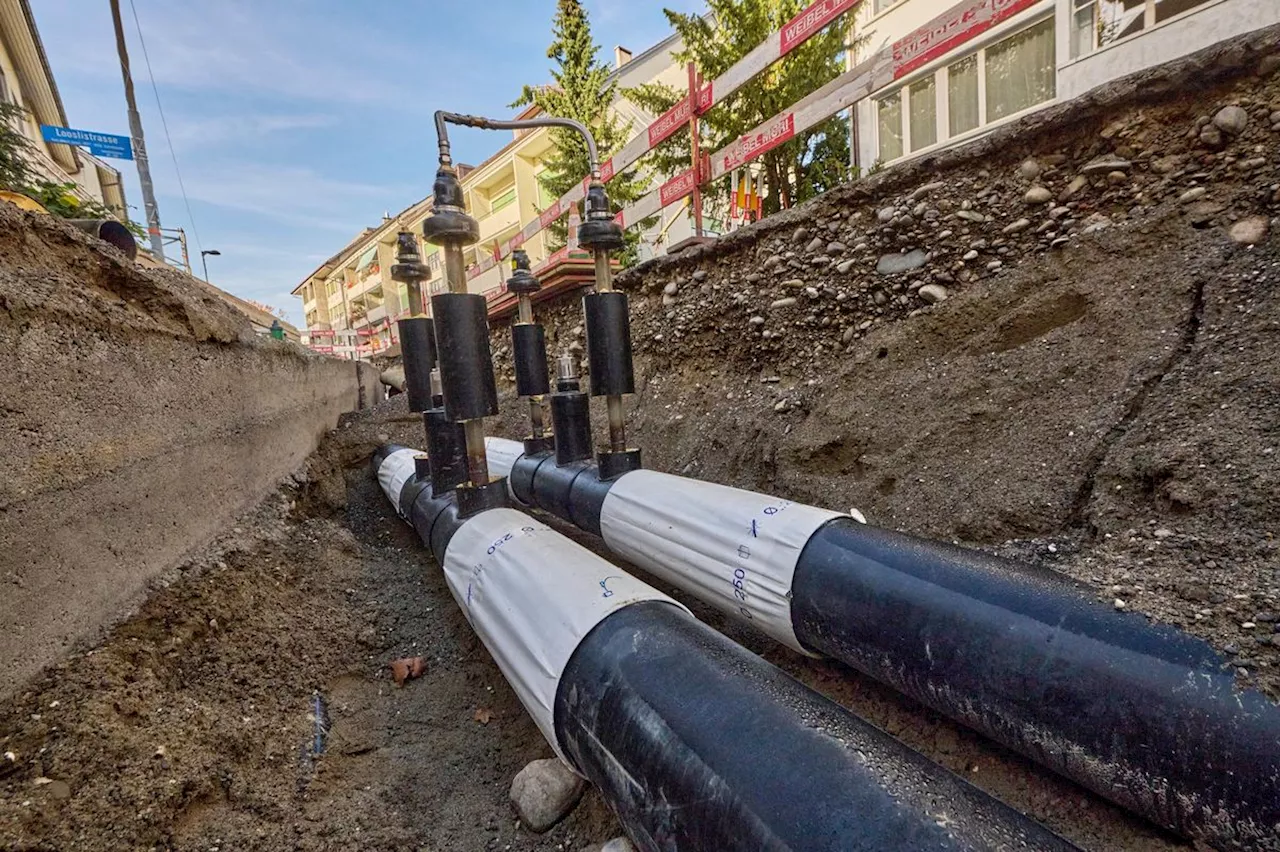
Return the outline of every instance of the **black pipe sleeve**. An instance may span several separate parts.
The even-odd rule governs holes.
[[[515,370],[516,394],[522,397],[550,394],[550,386],[544,327],[538,324],[518,323],[511,326],[512,342],[512,351]]]
[[[498,411],[496,386],[490,351],[486,299],[480,294],[444,293],[432,296],[432,311],[435,319],[438,359],[445,410],[449,419],[457,422],[496,415]]]
[[[600,481],[598,468],[588,460],[581,460],[562,465],[557,464],[553,453],[542,453],[534,456],[524,455],[516,460],[508,477],[512,493],[520,503],[541,509],[596,535],[601,535],[600,517],[605,497],[616,480],[607,482]]]
[[[410,317],[397,321],[410,412],[422,412],[432,407],[431,374],[436,365],[436,342],[433,321],[428,317]]]
[[[617,290],[585,295],[582,301],[585,321],[591,396],[632,394],[635,388],[627,295]]]
[[[838,659],[1182,836],[1209,837],[1224,848],[1280,848],[1280,710],[1259,692],[1237,689],[1232,672],[1207,644],[1173,628],[1149,624],[1141,615],[1119,612],[1097,601],[1090,590],[1051,572],[1035,570],[982,553],[837,519],[818,529],[802,552],[793,579],[792,623],[805,647]]]
[[[550,405],[557,463],[564,464],[592,458],[592,443],[590,417],[590,398],[580,390],[558,391],[550,396]]]
[[[447,416],[443,407],[433,407],[423,414],[427,445],[427,452],[431,467],[433,492],[443,494],[469,479],[464,427]]]
[[[641,850],[805,850],[809,852],[850,852],[854,850],[1064,850],[1076,848],[801,684],[666,602],[635,603],[608,616],[579,644],[560,679],[554,707],[555,735],[567,757],[599,788]]]

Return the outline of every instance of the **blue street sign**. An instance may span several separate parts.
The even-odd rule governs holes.
[[[44,141],[86,147],[92,155],[103,157],[132,160],[133,156],[131,141],[129,137],[48,125],[40,125]]]

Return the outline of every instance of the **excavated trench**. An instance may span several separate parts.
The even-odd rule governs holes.
[[[978,149],[976,159],[926,163],[840,191],[700,252],[645,266],[619,282],[632,295],[639,390],[628,406],[629,431],[650,467],[841,509],[858,506],[872,523],[1032,561],[1089,583],[1102,599],[1205,638],[1227,657],[1241,680],[1279,698],[1280,432],[1280,241],[1272,234],[1241,241],[1241,224],[1277,214],[1280,81],[1251,71],[1178,98],[1142,100]],[[612,813],[593,790],[564,822],[539,837],[518,826],[506,794],[511,779],[527,761],[552,754],[451,599],[439,570],[381,494],[366,465],[380,442],[422,445],[421,425],[400,397],[344,419],[298,472],[153,583],[144,604],[100,639],[83,639],[0,707],[0,847],[25,850],[146,848],[579,850],[618,833]],[[702,619],[809,685],[1087,850],[1155,850],[1191,847],[836,662],[805,659],[673,592]],[[538,304],[554,351],[580,348],[576,301]],[[1248,130],[1219,150],[1201,147],[1196,129],[1232,103],[1249,113]],[[494,328],[504,412],[494,431],[519,438],[527,410],[510,396],[505,329]],[[925,265],[887,277],[874,271],[881,257],[923,248]],[[426,659],[424,676],[395,687],[387,663],[411,655]],[[1099,156],[1125,159],[1121,179],[1099,172],[1062,198]],[[1056,200],[1042,209],[1024,200],[1032,186],[1049,188]],[[947,287],[948,299],[934,303],[919,295],[926,284]]]

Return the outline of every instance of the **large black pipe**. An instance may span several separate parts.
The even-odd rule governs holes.
[[[642,599],[613,610],[578,640],[561,672],[545,670],[540,651],[518,657],[540,661],[535,677],[558,676],[550,718],[555,744],[576,771],[595,783],[643,852],[723,852],[740,849],[846,852],[853,850],[1071,850],[1071,845],[698,622],[670,600]],[[510,561],[494,576],[485,575],[461,539],[466,524],[483,523],[489,512],[459,521],[452,497],[435,498],[428,484],[411,475],[396,494],[394,484],[383,488],[450,575],[449,560],[460,561],[466,578],[475,578],[478,596],[497,594],[493,586],[521,575],[537,579],[544,568]],[[492,652],[489,638],[538,623],[539,613],[496,609],[507,619],[500,624],[472,621]],[[608,574],[582,597],[608,597],[629,577],[603,562]],[[561,539],[564,558],[602,561],[542,526],[546,536]],[[472,619],[479,619],[470,583],[453,591]],[[544,633],[528,632],[528,641],[553,641],[564,622],[549,618]],[[399,447],[387,446],[374,455],[379,480]],[[520,539],[505,534],[493,540],[488,552],[518,547]],[[555,589],[556,597],[584,595],[574,584]],[[525,517],[524,530],[534,534],[535,520]]]
[[[1232,668],[1202,640],[1099,602],[1092,590],[1060,575],[960,547],[878,529],[843,517],[818,526],[800,550],[790,587],[790,626],[803,649],[840,660],[1169,830],[1231,849],[1280,849],[1280,710],[1262,694],[1236,686]],[[610,540],[600,518],[610,491],[632,474],[606,482],[589,462],[558,467],[550,455],[517,457],[508,479],[515,498]],[[707,587],[730,590],[728,583],[680,575],[674,569],[663,577],[734,615],[737,601],[729,595],[706,595]],[[691,531],[669,507],[657,510],[669,535],[690,537]],[[672,497],[682,482],[703,485],[671,476]],[[735,564],[730,556],[724,571],[727,580]]]

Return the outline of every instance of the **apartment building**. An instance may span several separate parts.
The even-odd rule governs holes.
[[[1078,96],[1114,80],[1187,55],[1225,39],[1280,22],[1280,3],[1275,0],[965,0],[865,0],[856,20],[861,60],[891,45],[897,71],[895,81],[856,105],[856,163],[864,168],[891,163],[971,139],[1033,111]]]
[[[316,351],[348,358],[369,358],[388,351],[397,343],[395,320],[407,314],[407,288],[389,277],[398,233],[403,230],[419,236],[419,247],[431,276],[424,285],[430,294],[446,289],[438,248],[421,240],[422,222],[430,213],[432,200],[428,197],[362,232],[291,291],[302,300],[305,326],[304,339]],[[500,244],[516,234],[556,200],[547,194],[539,179],[555,141],[549,129],[515,130],[509,143],[477,167],[460,166],[460,176],[469,213],[478,220],[480,240],[463,255],[468,269],[474,268]],[[678,37],[672,36],[638,55],[617,47],[613,77],[621,90],[657,80],[679,88],[687,84],[686,71],[671,61],[671,52],[678,49]],[[591,280],[593,273],[590,257],[571,245],[554,252],[550,234],[544,230],[523,244],[545,286],[561,286]],[[468,280],[469,291],[486,294],[496,309],[504,306],[505,282],[512,272],[509,259]],[[651,254],[692,234],[689,216],[682,215],[653,236],[645,251]],[[614,105],[615,112],[636,134],[656,118],[621,97]],[[538,113],[532,106],[516,116],[524,119]],[[435,162],[424,164],[423,174],[433,174]]]
[[[52,182],[74,184],[74,193],[84,200],[94,200],[115,211],[123,219],[126,208],[119,171],[78,148],[44,141],[39,125],[68,126],[67,118],[28,0],[0,0],[0,100],[21,107],[25,114],[17,120],[17,129],[29,140],[31,149],[30,164],[35,171]]]

